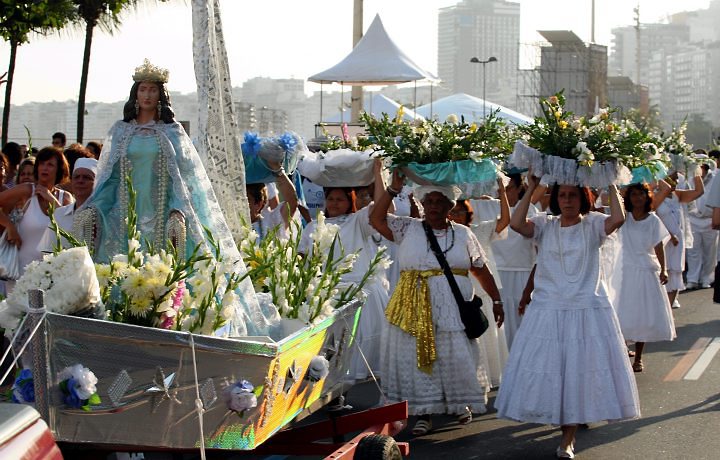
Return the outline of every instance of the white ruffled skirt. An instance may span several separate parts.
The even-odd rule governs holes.
[[[590,423],[606,420],[619,420],[635,418],[640,415],[638,392],[617,318],[611,306],[559,309],[535,299],[528,307],[513,344],[495,405],[498,411],[498,417],[527,422],[558,425]]]
[[[394,325],[389,325],[385,330],[382,343],[383,348],[380,358],[382,375],[381,386],[388,399],[395,402],[408,400],[409,415],[442,414],[462,414],[467,406],[473,413],[485,413],[489,383],[483,368],[480,364],[480,348],[477,340],[469,340],[463,331],[435,331],[437,358],[433,365],[432,375],[423,372],[417,368],[416,339]]]
[[[529,277],[530,271],[499,271],[498,275],[501,281],[502,285],[500,292],[504,305],[504,321],[503,328],[508,349],[510,349],[521,323],[522,318],[519,314],[518,310],[521,297]]]

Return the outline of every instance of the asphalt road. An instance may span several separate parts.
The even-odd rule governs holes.
[[[700,338],[700,346],[713,338],[720,337],[720,306],[712,303],[710,289],[680,294],[681,309],[674,310],[678,337],[674,342],[647,343],[643,357],[645,371],[636,374],[641,403],[642,417],[636,420],[609,424],[600,423],[578,431],[576,445],[576,458],[588,459],[720,459],[720,352],[715,356],[696,380],[685,379],[692,376],[677,368],[678,364],[693,363],[689,358],[683,358]],[[497,419],[492,405],[496,392],[490,394],[490,410],[486,415],[477,416],[469,426],[461,427],[455,422],[454,417],[436,417],[433,431],[424,436],[415,438],[406,430],[395,437],[399,441],[410,441],[411,459],[545,459],[552,458],[559,441],[559,428],[519,423]],[[349,396],[350,402],[360,407],[373,400],[377,401],[378,394],[373,385],[366,384],[353,388]],[[708,351],[702,361],[712,354]],[[411,418],[409,427],[415,422]]]
[[[720,459],[720,353],[713,356],[710,351],[720,349],[720,306],[712,303],[710,289],[680,294],[681,309],[674,310],[678,337],[674,342],[647,343],[643,358],[645,370],[636,374],[643,416],[636,420],[609,424],[600,423],[578,431],[576,443],[576,458],[588,459]],[[497,392],[490,393],[489,413],[475,417],[472,423],[461,428],[451,416],[439,416],[434,419],[434,430],[422,437],[413,437],[408,429],[396,436],[396,440],[410,442],[410,459],[552,459],[559,441],[559,429],[555,427],[519,423],[497,419],[492,405]],[[348,402],[358,411],[380,404],[380,393],[373,382],[353,386],[348,395]],[[314,457],[263,456],[209,453],[208,458],[240,460],[249,458],[269,460],[302,459]],[[171,456],[146,453],[145,460],[180,458],[184,460],[197,459],[198,455]],[[326,418],[322,409],[304,422]],[[408,426],[412,427],[415,420],[411,417]]]

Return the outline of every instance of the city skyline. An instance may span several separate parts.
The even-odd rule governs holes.
[[[221,1],[222,18],[232,80],[235,87],[254,77],[289,78],[304,79],[335,64],[351,51],[351,28],[352,0],[316,0],[312,2],[296,2],[285,0],[270,0],[263,2],[239,2]],[[115,102],[126,98],[133,69],[147,56],[158,65],[171,69],[169,90],[187,93],[196,91],[192,57],[192,23],[189,3],[171,2],[170,4],[144,5],[127,15],[119,32],[112,36],[96,32],[93,45],[87,101]],[[83,33],[65,31],[59,36],[31,37],[31,43],[19,47],[12,102],[15,106],[29,102],[63,101],[77,99],[82,53]],[[391,38],[420,66],[437,75],[437,17],[439,8],[455,5],[457,0],[397,1],[364,0],[364,29],[368,27],[375,14],[380,15]],[[590,0],[567,2],[555,0],[521,0],[520,41],[524,43],[541,41],[537,30],[572,30],[584,40],[590,41]],[[610,46],[611,30],[616,27],[630,25],[635,2],[607,0],[596,5],[596,42]],[[672,13],[707,8],[710,0],[687,0],[680,5],[670,0],[646,1],[640,2],[642,23],[655,22]],[[0,74],[7,68],[9,46],[4,41],[0,48]],[[317,84],[306,84],[306,92],[321,89]],[[405,12],[413,7],[412,18]]]

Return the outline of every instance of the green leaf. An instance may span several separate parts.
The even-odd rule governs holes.
[[[253,393],[256,397],[260,397],[263,391],[264,387],[264,385],[260,385],[255,387],[254,386]]]
[[[88,400],[88,404],[91,405],[97,405],[101,403],[101,399],[97,393],[93,393]]]

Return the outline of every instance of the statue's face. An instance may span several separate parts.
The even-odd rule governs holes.
[[[137,99],[140,109],[144,111],[157,111],[157,105],[160,98],[160,89],[157,83],[149,82],[141,82],[138,87],[137,95]]]

